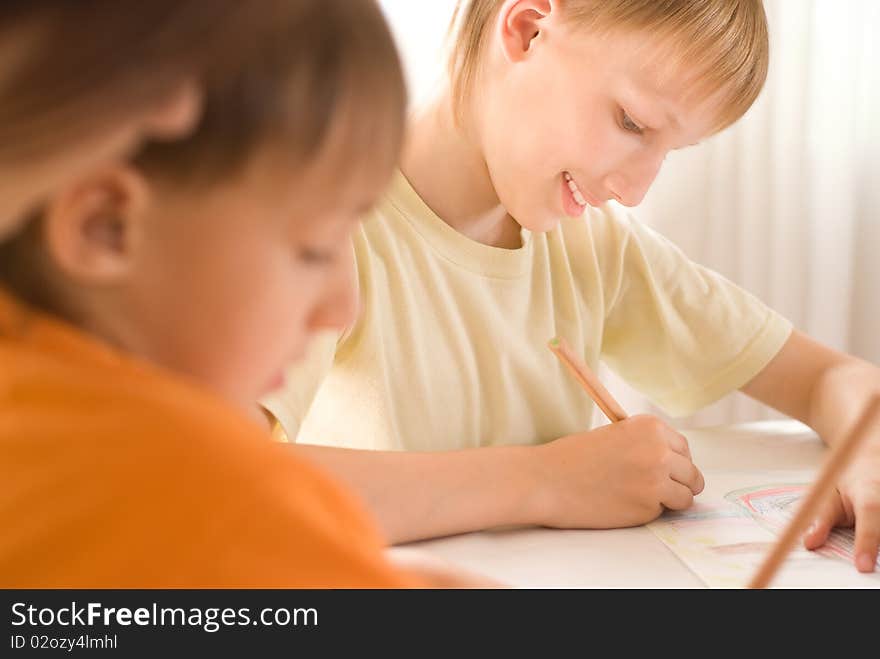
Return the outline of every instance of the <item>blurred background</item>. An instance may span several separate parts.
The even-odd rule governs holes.
[[[674,241],[695,261],[712,268],[747,289],[791,320],[797,328],[833,347],[880,364],[880,202],[880,53],[875,36],[880,33],[880,0],[764,0],[771,29],[771,64],[767,87],[747,115],[733,127],[696,147],[671,154],[648,196],[634,214]],[[380,0],[394,31],[405,63],[414,107],[429,98],[443,73],[443,46],[455,0]],[[776,413],[737,392],[690,418],[674,420],[678,427],[689,427],[774,418]],[[601,375],[629,413],[660,412],[606,369]]]

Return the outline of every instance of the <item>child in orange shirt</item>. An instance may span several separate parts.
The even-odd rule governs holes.
[[[247,413],[257,398],[279,384],[280,367],[301,353],[309,335],[319,328],[348,325],[356,305],[351,276],[350,233],[389,177],[400,144],[405,94],[397,56],[378,8],[368,0],[305,0],[272,3],[272,27],[232,70],[210,71],[204,86],[204,117],[192,136],[175,143],[150,144],[131,161],[92,167],[71,181],[0,246],[0,506],[0,587],[399,587],[420,583],[385,562],[382,539],[360,505],[288,447],[275,445]]]

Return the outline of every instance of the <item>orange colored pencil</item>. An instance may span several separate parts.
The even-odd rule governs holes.
[[[781,536],[753,577],[748,587],[756,589],[767,587],[785,558],[833,490],[838,477],[848,464],[862,440],[869,435],[872,428],[880,432],[880,397],[874,397],[865,411],[848,435],[833,447],[819,475]]]
[[[592,371],[577,355],[571,348],[564,338],[558,337],[551,340],[548,345],[551,350],[569,370],[608,419],[613,423],[626,419],[628,415]]]

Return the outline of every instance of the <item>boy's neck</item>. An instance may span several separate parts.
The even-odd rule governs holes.
[[[513,249],[521,247],[520,227],[509,215],[500,202],[491,180],[478,140],[465,121],[461,127],[454,121],[449,94],[445,91],[440,97],[415,117],[408,142],[401,159],[401,169],[415,190],[430,208],[451,227],[472,240],[491,246]]]

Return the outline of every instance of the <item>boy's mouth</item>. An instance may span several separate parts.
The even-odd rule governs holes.
[[[286,382],[285,374],[283,370],[282,370],[273,375],[272,379],[268,382],[267,387],[266,393],[271,393],[283,388]]]
[[[570,191],[573,198],[577,204],[583,207],[587,206],[587,201],[569,172],[563,172],[563,177]]]
[[[582,190],[581,190],[572,176],[567,170],[562,173],[562,195],[563,207],[567,215],[574,217],[578,217],[582,215],[588,205],[599,206],[592,198],[586,196]]]

